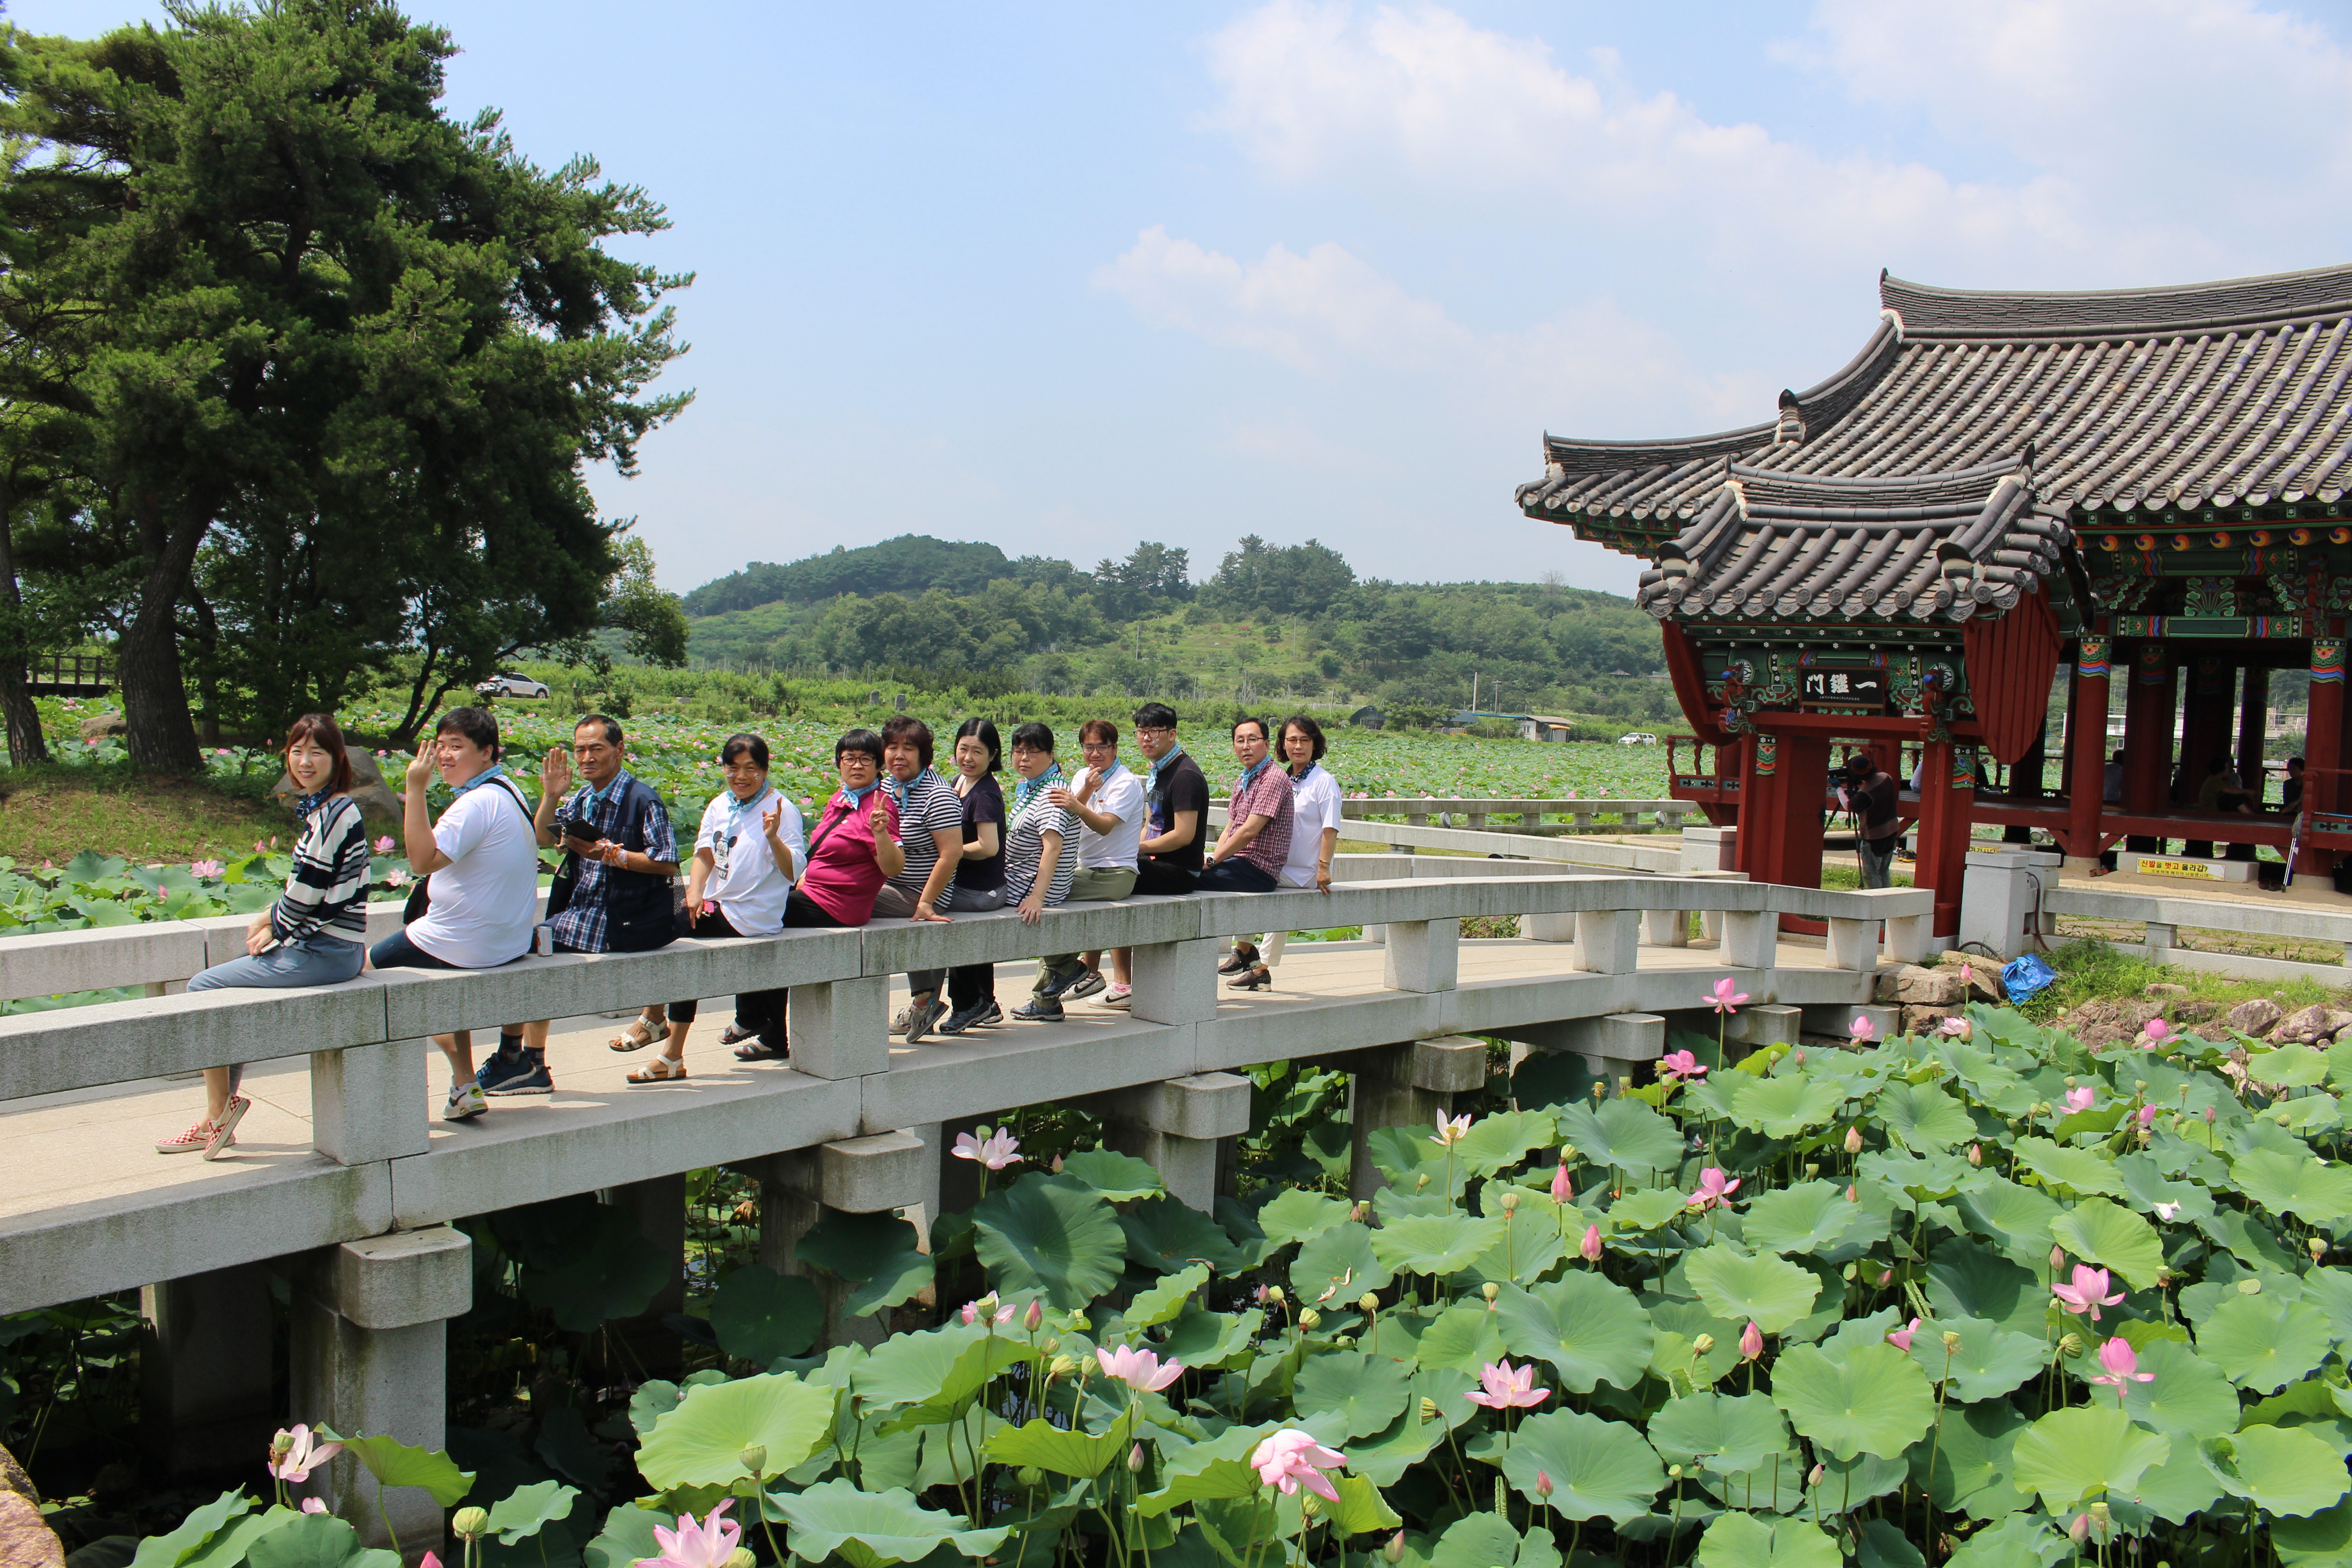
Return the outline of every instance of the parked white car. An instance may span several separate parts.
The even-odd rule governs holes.
[[[513,672],[502,672],[475,686],[477,695],[486,700],[502,697],[545,699],[551,695],[549,686],[520,674]]]
[[[1621,736],[1618,743],[1622,745],[1655,745],[1659,743],[1657,735],[1648,732],[1632,732]]]

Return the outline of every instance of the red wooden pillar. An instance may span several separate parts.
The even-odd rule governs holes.
[[[2105,779],[2109,699],[2109,642],[2105,634],[2087,630],[2081,637],[2069,707],[2069,750],[2067,763],[2069,816],[2065,869],[2086,873],[2096,867],[2101,850],[2101,822]]]
[[[2183,773],[2182,785],[2175,803],[2195,805],[2201,784],[2228,753],[2233,670],[2230,664],[2219,656],[2200,655],[2195,658],[2181,721]]]
[[[2133,658],[2132,682],[2126,712],[2124,811],[2142,816],[2161,814],[2168,801],[2175,726],[2177,675],[2163,644],[2151,641],[2141,645]],[[2133,835],[2126,840],[2130,848],[2161,852],[2163,840],[2148,835]]]
[[[2270,668],[2249,663],[2243,669],[2238,742],[2238,763],[2247,773],[2240,783],[2259,795],[2264,792],[2265,780],[2263,766],[2265,758],[2269,693]]]
[[[2338,811],[2346,795],[2335,770],[2341,767],[2344,735],[2343,719],[2345,683],[2344,643],[2333,619],[2324,621],[2311,646],[2305,752],[2307,811]],[[2331,886],[2337,856],[2334,852],[2298,847],[2294,876],[2297,885]]]
[[[1777,735],[1756,731],[1744,739],[1738,865],[1752,880],[1810,888],[1820,888],[1822,856],[1822,810],[1827,789],[1830,751],[1828,738],[1812,734]]]
[[[1935,890],[1931,933],[1943,938],[1958,935],[1966,856],[1969,841],[1974,792],[1975,748],[1948,742],[1930,742],[1924,747],[1915,885]]]

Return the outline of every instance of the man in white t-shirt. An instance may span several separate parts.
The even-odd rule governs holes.
[[[1094,720],[1080,726],[1080,741],[1086,765],[1066,788],[1050,792],[1051,802],[1071,812],[1080,824],[1076,879],[1066,902],[1110,901],[1127,898],[1134,889],[1148,801],[1146,784],[1118,759],[1118,728],[1108,721]],[[1056,955],[1043,960],[1034,989],[1037,995],[1056,1000],[1083,998],[1106,989],[1098,970],[1100,952]],[[1131,993],[1131,973],[1123,955],[1113,964],[1117,982],[1105,1000],[1110,1005],[1123,1005]]]
[[[474,969],[498,966],[520,958],[530,949],[537,915],[538,843],[530,808],[502,767],[496,721],[480,708],[459,708],[440,718],[431,745],[420,747],[406,769],[403,843],[413,876],[429,877],[427,912],[371,950],[370,963],[375,968]],[[451,1065],[452,1083],[443,1116],[459,1121],[482,1114],[488,1106],[473,1064],[470,1030],[434,1037]],[[430,820],[426,796],[430,777],[436,770],[457,795],[436,825]],[[524,1056],[520,1024],[503,1026],[499,1061],[520,1062]]]

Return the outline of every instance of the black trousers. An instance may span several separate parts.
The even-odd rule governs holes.
[[[781,1051],[786,1045],[785,990],[775,989],[738,994],[735,999],[737,1026],[753,1032],[762,1043]],[[690,935],[706,939],[742,938],[747,934],[734,928],[722,910],[698,915]],[[667,1016],[672,1022],[690,1024],[698,1016],[698,1000],[691,999],[667,1004]]]
[[[1132,892],[1141,895],[1168,896],[1188,894],[1193,891],[1198,873],[1181,868],[1170,858],[1146,854],[1139,857],[1137,879]]]

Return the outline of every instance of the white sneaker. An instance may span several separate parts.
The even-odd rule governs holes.
[[[453,1121],[466,1121],[484,1114],[488,1108],[487,1099],[477,1084],[470,1082],[461,1087],[452,1087],[442,1112],[444,1120]]]

